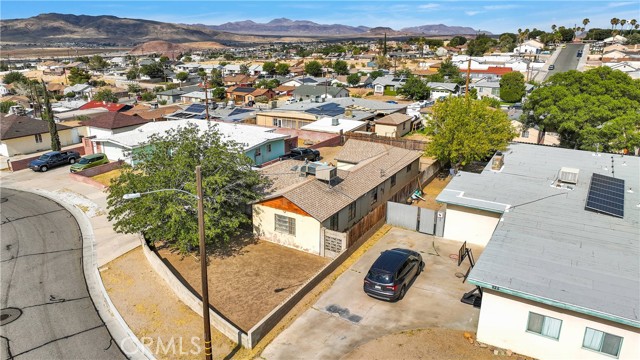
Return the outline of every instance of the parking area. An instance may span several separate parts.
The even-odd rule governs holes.
[[[334,282],[331,288],[324,293],[312,307],[305,312],[267,346],[261,357],[265,359],[296,358],[341,358],[360,345],[382,336],[409,329],[442,328],[475,332],[480,310],[459,301],[463,294],[473,289],[473,285],[464,282],[458,277],[468,269],[468,261],[457,267],[457,254],[461,243],[397,228],[393,228]],[[421,253],[426,264],[425,269],[412,285],[403,300],[393,303],[372,299],[362,291],[363,279],[371,265],[382,251],[396,247],[407,248]],[[474,257],[479,258],[482,249],[473,247]]]

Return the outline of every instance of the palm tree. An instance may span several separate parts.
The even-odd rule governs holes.
[[[619,19],[614,17],[615,18],[612,18],[610,22],[611,22],[612,26],[612,30],[616,28],[615,27],[620,23],[620,20]]]
[[[631,28],[633,28],[637,29],[636,24],[637,26],[637,20],[635,19],[633,19],[629,21],[630,27],[630,31],[631,33]]]
[[[558,27],[554,24],[551,26],[552,32],[555,32],[557,28]]]
[[[624,34],[624,27],[627,22],[627,20],[625,19],[621,19],[623,20],[620,20],[621,29],[621,33]]]
[[[639,28],[640,30],[640,24],[635,24],[634,27],[634,29],[638,30]]]

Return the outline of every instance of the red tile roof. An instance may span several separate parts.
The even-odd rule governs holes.
[[[471,69],[470,73],[471,72],[477,74],[493,74],[502,76],[503,75],[507,73],[515,71],[510,67],[488,67],[488,69]],[[466,71],[461,69],[461,73],[465,73]]]
[[[97,108],[106,108],[108,111],[113,112],[124,111],[130,109],[129,105],[114,103],[105,102],[99,101],[89,101],[88,103],[80,107],[79,109],[82,110]]]
[[[98,128],[109,129],[116,129],[131,126],[144,124],[150,121],[136,115],[127,115],[122,113],[116,112],[107,112],[99,115],[90,120],[84,121],[83,120],[82,125]]]

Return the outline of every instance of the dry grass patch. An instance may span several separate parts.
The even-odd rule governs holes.
[[[122,171],[119,169],[115,169],[92,177],[93,180],[98,182],[103,185],[108,187],[110,184],[111,179],[113,179],[119,177]]]

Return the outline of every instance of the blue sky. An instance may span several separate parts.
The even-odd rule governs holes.
[[[189,24],[200,23],[213,25],[231,21],[250,20],[258,22],[267,22],[275,18],[284,17],[295,20],[309,20],[324,24],[336,23],[355,26],[387,26],[397,30],[404,27],[429,24],[440,24],[466,26],[498,33],[507,31],[514,32],[519,28],[536,28],[548,31],[552,24],[569,27],[581,23],[584,18],[592,20],[588,27],[610,27],[610,18],[615,17],[629,20],[633,18],[640,20],[640,1],[611,1],[593,0],[571,1],[459,1],[451,0],[429,1],[378,1],[374,0],[360,1],[309,0],[247,1],[175,1],[153,0],[146,1],[104,0],[62,1],[53,0],[39,1],[22,1],[2,0],[0,7],[0,19],[26,18],[42,13],[52,12],[81,15],[108,15]]]

